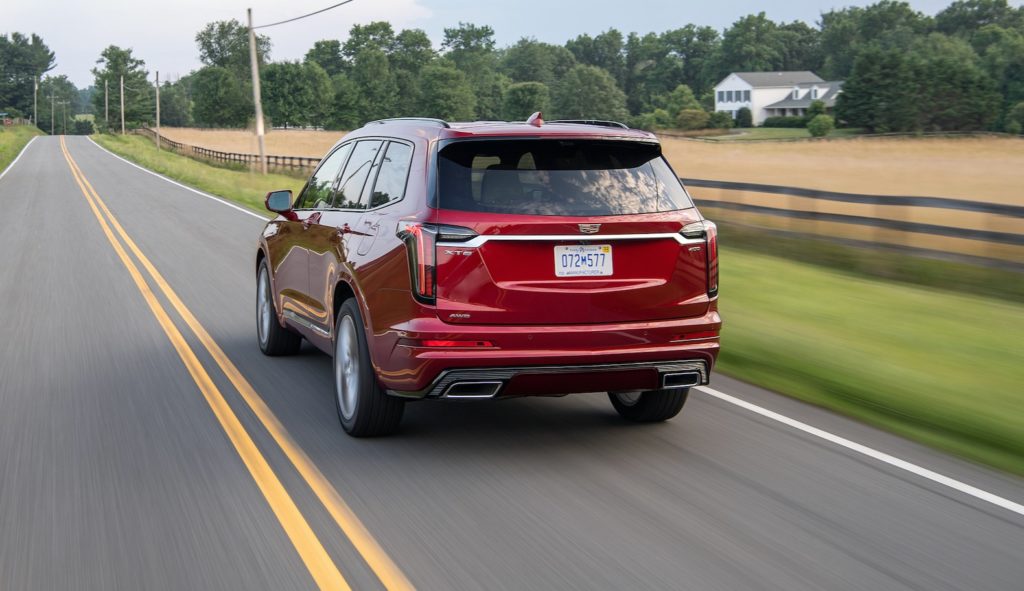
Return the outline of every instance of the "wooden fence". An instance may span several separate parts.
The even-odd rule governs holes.
[[[161,147],[165,147],[186,156],[219,163],[242,165],[255,168],[259,165],[259,156],[254,154],[226,152],[175,142],[161,135],[160,140]],[[268,168],[290,171],[311,171],[319,162],[321,158],[279,155],[266,155]],[[156,132],[150,128],[144,127],[134,130],[138,134],[156,141]]]

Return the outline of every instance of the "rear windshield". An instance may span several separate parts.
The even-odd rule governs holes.
[[[663,158],[657,145],[633,142],[562,140],[483,140],[454,142],[439,152],[438,204],[440,208],[466,211],[549,216],[592,216],[654,213],[689,208],[693,205],[681,184]]]

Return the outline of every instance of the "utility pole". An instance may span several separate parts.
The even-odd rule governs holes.
[[[55,97],[51,89],[51,129],[50,136],[54,135],[55,131],[54,125],[55,121]]]
[[[104,109],[105,117],[105,125],[108,133],[109,131],[109,80],[105,79]]]
[[[121,130],[121,136],[125,135],[125,124],[124,101],[124,77],[123,74],[120,78],[120,108]]]
[[[33,106],[33,124],[38,127],[38,99],[39,80],[37,75],[34,81]]]
[[[160,94],[159,71],[156,71],[156,147],[159,152],[160,149]]]
[[[66,112],[66,108],[69,101],[62,101],[62,110],[63,128],[62,135],[66,135],[67,128],[66,123],[67,123]]]
[[[261,99],[260,78],[259,76],[256,43],[256,35],[253,26],[252,8],[247,9],[249,32],[249,44],[252,79],[253,95],[255,107],[255,130],[258,142],[260,159],[261,173],[265,175],[267,172],[267,162],[265,150],[264,129],[263,113]]]

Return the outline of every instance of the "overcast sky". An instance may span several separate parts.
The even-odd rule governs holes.
[[[328,38],[345,39],[352,24],[387,19],[397,28],[423,28],[438,45],[444,28],[462,21],[493,26],[499,45],[509,45],[525,35],[558,45],[581,33],[595,34],[614,26],[623,31],[658,32],[692,23],[724,29],[741,16],[763,10],[775,21],[803,20],[814,24],[823,11],[850,5],[865,5],[873,2],[861,0],[789,0],[770,2],[750,0],[693,1],[689,0],[519,0],[515,2],[493,2],[477,0],[355,0],[347,5],[308,19],[264,30],[273,39],[272,60],[300,59],[316,40]],[[36,32],[56,53],[57,65],[53,74],[66,74],[78,87],[92,84],[91,70],[101,50],[110,44],[132,48],[136,56],[146,61],[148,71],[160,70],[162,80],[182,76],[199,66],[194,36],[207,22],[235,18],[244,22],[246,7],[253,7],[256,24],[280,21],[334,4],[335,0],[194,0],[6,0],[0,10],[0,32]],[[932,15],[953,0],[910,0],[915,9]],[[1023,0],[1010,2],[1017,7]]]

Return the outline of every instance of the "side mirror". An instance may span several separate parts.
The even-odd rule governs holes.
[[[292,190],[271,191],[266,195],[265,202],[266,209],[272,212],[280,214],[288,218],[292,210]]]

